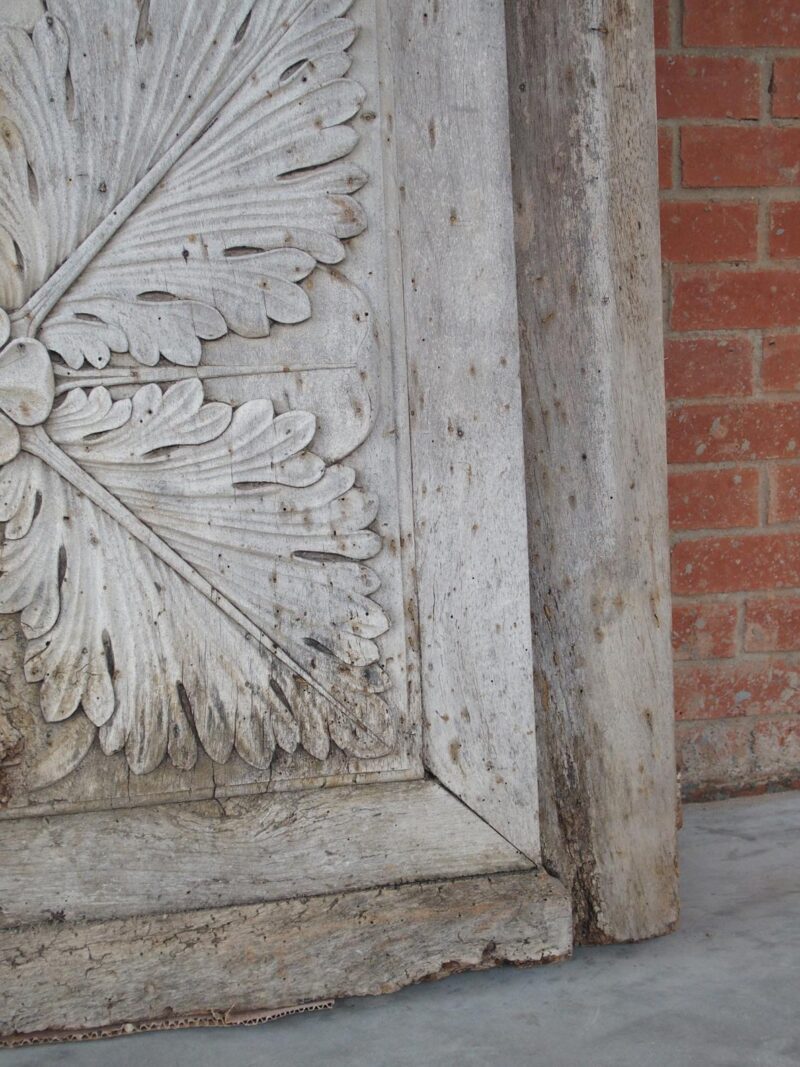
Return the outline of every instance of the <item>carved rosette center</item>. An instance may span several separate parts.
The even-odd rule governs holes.
[[[19,426],[34,426],[45,422],[52,408],[54,397],[54,376],[49,354],[40,342],[32,338],[20,338],[9,342],[11,327],[8,315],[0,307],[0,464],[7,463],[17,455],[20,449]]]

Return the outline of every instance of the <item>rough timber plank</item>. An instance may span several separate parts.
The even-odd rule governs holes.
[[[651,3],[647,0],[507,0],[509,55],[529,516],[543,852],[547,866],[573,889],[577,938],[592,941],[635,940],[666,932],[677,919],[675,783],[662,343]]]
[[[412,445],[426,764],[433,774],[520,849],[536,860],[539,853],[537,787],[523,450],[503,0],[449,0],[445,3],[410,0],[391,5],[395,56],[401,223]]]
[[[0,928],[41,922],[55,916],[71,921],[240,904],[435,878],[445,878],[529,868],[528,860],[436,782],[422,781],[294,793],[44,818],[12,820],[0,824],[0,868],[3,872]]]
[[[278,1007],[334,997],[386,993],[420,980],[504,962],[531,963],[563,958],[571,951],[571,908],[561,885],[542,872],[524,872],[442,881],[213,910],[83,924],[48,924],[0,933],[0,1034],[43,1029],[77,1029],[219,1009],[238,1011]]]

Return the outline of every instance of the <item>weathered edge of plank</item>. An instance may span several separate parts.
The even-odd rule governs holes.
[[[544,865],[573,890],[577,940],[634,941],[669,931],[677,919],[676,811],[665,442],[652,21],[650,0],[533,0],[529,4],[506,1],[530,542],[532,605]]]
[[[517,847],[537,862],[539,847],[535,725],[519,352],[503,0],[453,0],[432,6],[425,0],[410,0],[390,5],[395,66],[396,113],[406,339],[409,362],[409,387],[426,768]]]
[[[0,822],[0,866],[10,898],[0,900],[0,929],[41,922],[56,916],[69,922],[242,904],[437,878],[449,878],[529,868],[531,862],[435,781],[430,780],[157,806],[148,808]]]
[[[342,997],[384,994],[415,982],[504,963],[527,964],[561,959],[571,952],[571,906],[562,885],[541,871],[492,875],[168,915],[76,924],[49,923],[0,933],[0,1034],[83,1029],[209,1011],[250,1011]]]

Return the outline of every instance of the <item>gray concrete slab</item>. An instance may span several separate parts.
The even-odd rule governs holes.
[[[469,1067],[584,1067],[799,1067],[800,1056],[800,792],[688,807],[682,838],[682,922],[678,933],[648,944],[581,950],[567,963],[528,970],[506,969],[456,977],[380,999],[342,1002],[332,1012],[291,1018],[256,1028],[191,1031],[146,1035],[88,1044],[0,1052],[0,1067],[139,1067],[142,1063],[158,1067],[418,1067],[426,1065]]]

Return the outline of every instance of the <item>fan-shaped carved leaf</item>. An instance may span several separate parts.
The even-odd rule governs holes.
[[[111,12],[105,0],[88,0],[77,10],[66,0],[54,0],[31,34],[7,27],[0,42],[0,78],[14,89],[0,125],[0,305],[46,321],[46,343],[73,367],[85,360],[100,367],[123,342],[136,360],[152,366],[159,355],[187,366],[199,359],[198,338],[218,337],[225,326],[246,337],[266,336],[272,322],[295,323],[310,315],[308,296],[298,285],[318,261],[333,264],[345,256],[341,241],[364,228],[363,212],[351,196],[366,180],[360,168],[344,159],[358,139],[346,122],[359,110],[364,92],[346,77],[354,25],[344,15],[352,0],[200,0],[184,5],[176,33],[174,7],[163,0],[144,4],[123,0]],[[96,248],[68,289],[54,284],[54,271],[102,224],[108,231],[108,244]],[[148,293],[194,304],[191,314],[170,315],[167,330],[155,329]],[[111,330],[98,332],[98,320]]]
[[[100,730],[100,743],[107,754],[124,749],[133,772],[145,774],[158,766],[167,753],[178,768],[191,768],[198,756],[191,721],[206,752],[216,761],[225,763],[234,748],[252,766],[268,767],[277,745],[291,753],[300,743],[319,759],[327,755],[329,738],[366,756],[385,751],[392,738],[387,707],[379,697],[367,692],[357,701],[349,694],[349,715],[336,705],[335,694],[325,697],[218,611],[210,628],[207,601],[128,532],[34,457],[22,454],[0,474],[0,520],[8,523],[0,556],[0,612],[21,612],[23,631],[28,640],[25,667],[28,680],[41,682],[41,708],[46,721],[59,722],[81,709]]]
[[[315,433],[315,420],[309,413],[294,411],[275,417],[270,401],[252,401],[233,411],[225,404],[203,404],[201,384],[195,380],[174,385],[163,394],[156,386],[144,387],[131,399],[113,403],[106,390],[72,391],[47,423],[51,438],[250,617],[255,619],[301,663],[352,680],[355,668],[367,668],[380,658],[374,640],[389,627],[385,615],[369,597],[378,586],[376,576],[362,563],[380,550],[380,538],[368,528],[377,513],[377,500],[354,486],[355,472],[345,466],[326,466],[307,449]],[[367,687],[375,686],[374,670]]]

